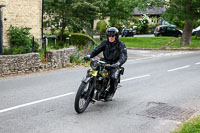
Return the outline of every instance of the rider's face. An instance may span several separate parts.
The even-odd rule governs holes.
[[[109,35],[108,38],[109,38],[109,42],[112,43],[116,40],[116,36],[114,35]]]

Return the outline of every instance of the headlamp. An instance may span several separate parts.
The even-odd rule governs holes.
[[[96,61],[92,61],[90,64],[91,68],[95,70],[97,70],[98,66],[98,63]]]

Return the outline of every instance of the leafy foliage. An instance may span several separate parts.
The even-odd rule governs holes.
[[[77,53],[72,55],[70,59],[70,62],[74,65],[80,65],[89,66],[89,63],[84,60],[83,57],[89,54],[90,51],[94,49],[96,45],[91,45],[93,46],[85,44],[84,46],[78,48],[78,52]],[[99,58],[97,55],[95,58],[99,59]]]
[[[97,18],[98,13],[98,9],[97,4],[98,6],[98,0],[93,1],[89,0],[48,0],[46,1],[45,2],[45,6],[46,20],[45,24],[53,29],[59,29],[61,32],[61,36],[60,41],[63,41],[63,35],[65,30],[68,29],[70,33],[71,32],[83,32],[83,29],[91,29],[93,25],[93,20]]]
[[[8,32],[10,44],[10,48],[4,48],[4,54],[19,54],[28,53],[32,52],[32,39],[33,37],[30,32],[31,28],[25,27],[26,28],[22,28],[11,26],[10,25]],[[33,42],[35,43],[35,49],[36,51],[39,47],[39,44],[37,42]]]
[[[140,9],[153,8],[151,7],[158,6],[163,6],[167,8],[164,18],[171,22],[175,22],[173,23],[176,24],[180,27],[183,27],[183,22],[184,24],[183,34],[182,36],[181,45],[186,45],[190,44],[191,34],[193,27],[197,27],[197,24],[199,24],[198,19],[199,21],[200,15],[200,1],[198,0],[170,0],[169,2],[165,0],[135,0],[135,3],[138,3],[137,6]]]
[[[107,23],[103,20],[102,20],[98,22],[97,25],[96,29],[100,35],[100,40],[104,40],[102,39],[105,38],[106,27]]]
[[[86,35],[87,34],[91,36],[93,32],[92,30],[93,28],[93,22],[98,18],[102,20],[103,19],[107,17],[110,17],[110,22],[109,22],[111,26],[115,26],[119,28],[125,23],[129,24],[129,20],[133,20],[132,13],[133,7],[137,6],[136,5],[134,1],[130,0],[78,0],[46,0],[45,3],[46,23],[45,21],[46,26],[49,26],[53,28],[60,29],[62,34],[67,28],[70,32],[81,32],[86,31]]]
[[[168,3],[168,7],[166,13],[164,14],[164,18],[168,19],[171,22],[173,22],[179,26],[179,27],[183,27],[183,23],[184,23],[183,36],[182,35],[181,45],[189,45],[191,41],[190,42],[191,37],[192,29],[197,26],[199,18],[200,18],[200,1],[198,0],[173,0]],[[180,24],[177,24],[178,23]]]
[[[109,24],[110,22],[110,26],[114,26],[119,28],[125,23],[129,23],[129,20],[132,20],[133,16],[132,18],[132,11],[134,6],[135,8],[135,4],[134,1],[130,0],[102,0],[102,5],[100,7],[101,16],[99,17],[104,18],[109,16],[110,17]]]
[[[103,20],[102,20],[98,22],[97,25],[96,30],[101,34],[105,33],[106,29],[106,25],[107,25],[105,21]]]
[[[71,45],[75,45],[79,47],[79,46],[82,47],[84,45],[89,43],[90,41],[92,44],[96,44],[96,41],[94,39],[87,35],[80,33],[71,33],[73,34],[69,34],[71,35],[70,40]]]
[[[138,26],[138,33],[139,31],[141,35],[141,33],[144,34],[148,32],[149,25],[148,27],[149,23],[149,22],[147,18],[146,17],[142,17],[139,21]]]

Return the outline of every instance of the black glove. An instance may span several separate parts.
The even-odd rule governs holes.
[[[89,61],[90,61],[90,55],[88,55],[84,57],[84,60]]]
[[[120,67],[120,63],[118,62],[116,63],[111,65],[111,67],[115,68],[119,68]]]

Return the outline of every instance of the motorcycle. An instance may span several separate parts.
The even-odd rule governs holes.
[[[111,77],[109,69],[111,68],[111,65],[106,63],[106,62],[95,59],[90,59],[90,65],[91,69],[88,70],[85,79],[83,79],[80,85],[76,94],[74,106],[76,112],[79,113],[83,113],[86,109],[90,103],[94,103],[97,101],[106,101],[106,98],[109,92]],[[117,89],[118,83],[120,83],[120,76],[123,75],[124,71],[124,69],[125,68],[121,67],[119,69],[119,76],[117,80],[117,83],[115,89],[116,87]]]
[[[135,26],[131,27],[133,28],[128,29],[127,30],[125,26],[123,26],[122,33],[121,37],[134,37],[134,34],[136,34],[136,31],[137,27]]]

